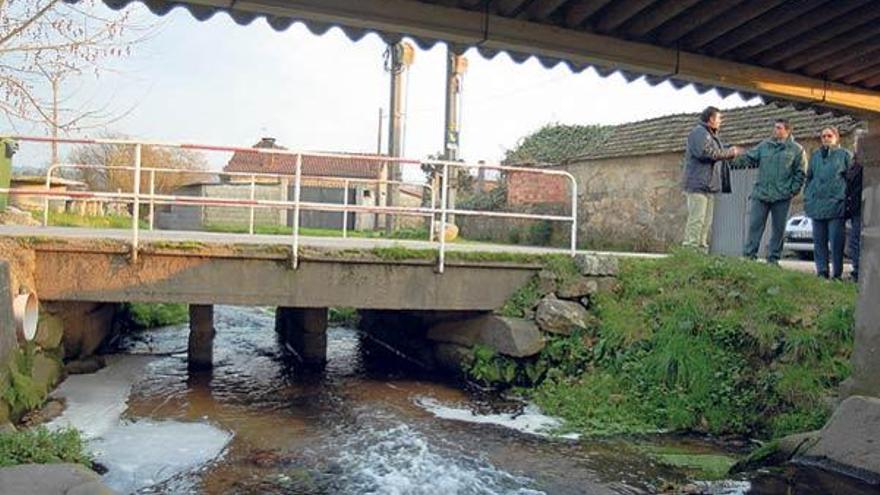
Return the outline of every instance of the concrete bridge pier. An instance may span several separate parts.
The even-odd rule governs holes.
[[[289,346],[306,367],[323,368],[326,362],[327,332],[328,312],[327,308],[300,308],[278,307],[276,313],[276,330],[281,344]]]
[[[189,319],[190,331],[188,341],[188,368],[192,371],[198,371],[211,369],[213,365],[213,342],[215,334],[215,329],[213,323],[213,305],[189,305]]]

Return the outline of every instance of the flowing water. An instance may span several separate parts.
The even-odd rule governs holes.
[[[99,461],[109,468],[104,481],[122,493],[213,494],[617,494],[658,493],[668,482],[685,483],[684,473],[656,463],[639,448],[625,441],[587,440],[549,434],[560,424],[531,406],[500,400],[489,400],[463,390],[457,385],[410,369],[379,366],[371,362],[358,331],[333,327],[328,334],[328,367],[321,373],[300,372],[275,342],[274,315],[262,308],[216,307],[215,367],[210,373],[189,374],[186,365],[187,325],[151,330],[124,344],[126,353],[111,357],[108,367],[95,374],[69,377],[55,393],[67,399],[67,410],[53,425],[70,424],[84,430]],[[702,486],[712,494],[746,493],[748,481],[730,481]],[[785,493],[774,486],[759,493]],[[716,448],[696,441],[698,449]]]

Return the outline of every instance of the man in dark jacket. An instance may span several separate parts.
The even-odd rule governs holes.
[[[860,245],[862,225],[861,219],[862,207],[863,173],[862,167],[860,163],[861,157],[858,151],[858,142],[856,142],[856,154],[852,164],[846,172],[846,187],[845,218],[849,219],[851,223],[849,234],[848,244],[850,257],[852,261],[852,271],[851,276],[854,281],[858,282],[860,259]]]
[[[683,246],[708,251],[709,247],[709,236],[714,209],[715,195],[721,189],[717,177],[718,161],[732,159],[743,152],[739,147],[727,147],[720,141],[718,134],[723,116],[718,108],[708,107],[701,113],[700,121],[689,133],[686,145],[683,184],[687,202],[688,216],[685,230]]]
[[[744,154],[740,159],[750,165],[758,167],[758,177],[750,198],[750,208],[748,238],[744,248],[744,256],[752,259],[756,258],[761,240],[763,236],[768,216],[772,216],[771,236],[767,261],[776,265],[781,257],[784,238],[784,231],[792,198],[800,192],[805,180],[805,169],[806,159],[803,147],[793,139],[791,123],[786,119],[778,119],[774,125],[773,138],[765,140]]]

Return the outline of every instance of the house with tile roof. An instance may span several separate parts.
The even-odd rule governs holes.
[[[331,157],[319,154],[302,155],[300,197],[304,202],[343,204],[348,193],[348,204],[372,205],[384,204],[384,192],[376,182],[386,174],[385,164],[380,155],[366,154],[349,154],[333,152]],[[269,174],[281,177],[255,177],[255,198],[265,200],[289,200],[293,198],[293,177],[296,172],[296,155],[291,154],[236,151],[224,167],[223,172],[245,175],[231,175],[219,174],[219,182],[190,184],[179,189],[175,194],[208,197],[246,199],[250,197],[251,174]],[[209,207],[177,206],[163,208],[158,215],[159,228],[193,230],[216,227],[229,228],[248,227],[250,212],[247,208],[213,206]],[[342,229],[343,213],[302,209],[300,223],[302,227]],[[255,225],[292,226],[292,212],[283,209],[267,208],[255,208]],[[371,213],[349,213],[346,218],[349,230],[368,230],[376,228],[381,219]],[[421,206],[424,188],[417,185],[399,187],[399,200],[402,205]],[[401,217],[395,220],[397,227],[423,227],[423,217]],[[256,150],[264,149],[287,150],[270,137],[264,137],[252,147]]]
[[[681,242],[686,218],[686,202],[680,186],[683,157],[687,135],[698,121],[699,113],[684,113],[613,126],[602,144],[586,149],[558,164],[545,165],[568,171],[576,177],[578,184],[579,239],[588,245],[655,251],[662,251]],[[856,131],[864,127],[864,123],[851,116],[800,110],[770,104],[723,110],[723,122],[719,137],[726,143],[748,148],[771,136],[772,127],[777,118],[786,118],[792,123],[794,136],[809,153],[820,145],[819,134],[824,127],[833,126],[839,129],[843,145],[851,149]],[[744,216],[749,191],[753,182],[751,171],[737,171],[740,188],[731,195],[725,195],[719,200],[738,203],[716,209],[715,234],[725,234],[724,230],[739,229],[739,215]],[[731,240],[721,241],[731,245],[717,246],[717,252],[737,253],[741,247],[737,245],[738,233]],[[800,195],[792,205],[792,215],[803,208]]]
[[[662,252],[681,242],[687,213],[685,199],[680,186],[683,158],[687,135],[699,119],[699,113],[683,113],[616,125],[602,128],[603,140],[586,143],[565,142],[566,135],[575,140],[579,134],[570,132],[570,126],[559,126],[560,133],[542,141],[555,149],[530,149],[534,156],[563,156],[557,163],[511,162],[507,164],[528,167],[561,169],[569,172],[576,178],[578,187],[578,241],[582,247]],[[819,134],[824,127],[834,126],[839,129],[843,145],[851,149],[856,132],[865,125],[855,117],[781,107],[770,104],[723,110],[723,123],[720,135],[723,142],[748,148],[769,137],[776,118],[787,118],[792,124],[795,137],[809,153],[820,145]],[[563,178],[522,172],[505,174],[507,209],[567,214],[571,190]],[[738,187],[733,194],[719,197],[714,233],[715,251],[732,254],[740,253],[747,199],[754,181],[754,171],[734,171],[734,178]],[[498,221],[490,226],[469,217],[460,221],[461,235],[506,243],[512,231],[524,227],[511,221],[503,225]],[[554,238],[564,240],[568,237],[561,225],[554,225]],[[792,214],[802,211],[802,197],[793,201]]]

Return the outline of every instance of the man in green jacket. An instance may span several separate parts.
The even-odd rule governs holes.
[[[803,147],[795,141],[791,134],[792,127],[788,119],[777,119],[774,125],[773,138],[764,140],[738,159],[747,164],[758,168],[758,177],[751,194],[748,237],[744,249],[744,256],[752,259],[756,258],[767,220],[768,215],[772,216],[771,229],[771,236],[767,261],[772,264],[777,264],[782,254],[784,235],[791,199],[799,193],[804,183],[806,158]]]

